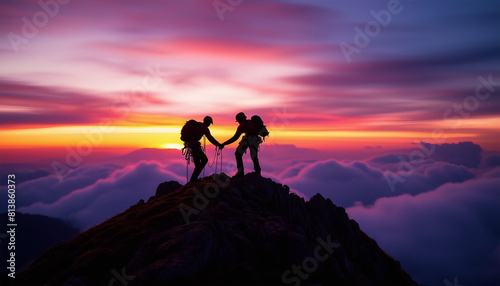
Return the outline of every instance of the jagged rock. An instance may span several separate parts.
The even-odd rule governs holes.
[[[162,196],[167,195],[181,188],[182,186],[179,182],[175,181],[167,181],[169,182],[164,182],[159,184],[156,190],[155,197],[159,197]]]
[[[398,263],[379,248],[375,241],[362,232],[356,222],[349,219],[343,208],[335,206],[331,201],[318,194],[307,202],[289,191],[288,187],[252,174],[233,180],[223,174],[213,177],[207,177],[199,182],[182,186],[173,182],[162,183],[158,188],[156,197],[143,204],[138,205],[90,229],[69,242],[47,252],[17,278],[24,285],[62,285],[66,282],[77,280],[81,285],[107,285],[121,275],[126,277],[128,285],[364,285],[370,286],[381,285],[417,285]]]

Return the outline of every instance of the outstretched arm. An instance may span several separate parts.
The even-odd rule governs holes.
[[[227,140],[227,141],[222,144],[224,145],[228,145],[236,141],[241,135],[243,133],[243,129],[241,125],[237,128],[235,135],[231,138]]]
[[[207,127],[204,133],[204,134],[209,141],[210,142],[214,145],[216,146],[220,146],[221,144],[211,135],[210,131]]]

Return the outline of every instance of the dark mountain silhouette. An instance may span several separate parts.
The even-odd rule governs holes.
[[[143,160],[157,160],[160,158],[164,158],[172,156],[178,157],[180,151],[175,149],[164,149],[146,148],[142,148],[144,149],[139,149],[126,154],[110,159],[114,161],[137,162]]]
[[[22,285],[385,285],[417,285],[396,261],[379,248],[376,242],[360,230],[356,222],[349,219],[343,208],[335,206],[331,201],[318,194],[307,202],[289,191],[288,187],[274,182],[270,179],[259,177],[252,173],[233,181],[223,174],[183,186],[176,182],[166,182],[159,185],[155,196],[150,198],[147,202],[141,201],[124,212],[86,231],[67,243],[59,245],[48,251],[17,278]]]
[[[17,225],[15,235],[16,270],[19,271],[26,269],[33,261],[50,248],[58,243],[68,241],[81,232],[62,220],[41,215],[33,215],[16,212],[15,218]],[[2,224],[0,228],[0,245],[2,254],[11,253],[7,249],[7,245],[9,241],[10,237],[6,235],[6,224]],[[0,273],[7,273],[7,256],[3,254],[0,263]],[[2,222],[8,222],[8,217],[7,213],[1,213]]]

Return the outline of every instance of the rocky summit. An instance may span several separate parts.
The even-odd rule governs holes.
[[[197,182],[184,185],[172,181],[161,183],[158,187],[155,195],[146,202],[141,201],[127,210],[86,231],[68,242],[57,246],[45,253],[15,279],[21,285],[340,285],[398,285],[418,285],[401,267],[399,263],[383,251],[374,240],[361,231],[357,223],[349,218],[344,210],[318,194],[307,201],[289,191],[288,187],[251,173],[237,179],[231,179],[224,174],[207,177]]]

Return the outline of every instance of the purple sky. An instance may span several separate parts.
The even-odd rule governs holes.
[[[233,1],[234,6],[217,11],[213,0],[135,1],[72,1],[62,0],[32,1],[7,0],[0,3],[0,88],[0,134],[15,130],[20,137],[4,143],[3,148],[23,145],[34,137],[22,128],[41,127],[69,127],[76,134],[80,125],[93,126],[117,112],[117,101],[130,105],[129,116],[116,124],[129,127],[154,126],[177,126],[179,118],[202,116],[207,113],[217,116],[219,133],[233,122],[234,114],[243,109],[271,118],[275,109],[286,109],[291,119],[288,129],[280,134],[281,143],[291,144],[298,131],[309,130],[321,133],[310,134],[312,140],[300,142],[300,147],[311,146],[325,149],[328,142],[344,137],[351,142],[358,138],[380,145],[389,144],[402,146],[419,136],[429,136],[435,128],[446,129],[451,142],[473,141],[488,149],[498,149],[500,58],[499,18],[500,9],[495,1],[395,1]],[[44,144],[75,144],[76,138],[61,137],[59,141]],[[44,129],[46,136],[57,136],[57,129]],[[119,139],[110,135],[110,145],[116,146]],[[476,92],[478,85],[480,94],[491,94],[478,100]],[[154,147],[137,142],[134,147]],[[390,137],[389,143],[379,137]],[[169,143],[174,144],[174,137],[169,137]],[[338,145],[347,146],[342,140]]]

